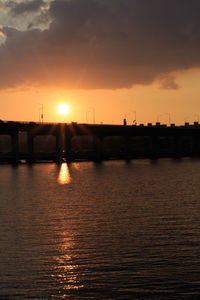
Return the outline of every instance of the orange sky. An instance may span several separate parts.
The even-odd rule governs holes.
[[[93,122],[95,114],[95,123],[122,124],[124,116],[131,125],[136,113],[137,123],[160,122],[169,124],[169,113],[171,122],[178,124],[197,121],[200,113],[200,88],[199,84],[200,76],[200,27],[199,18],[200,2],[195,0],[162,1],[158,0],[145,1],[137,0],[111,0],[107,1],[101,0],[34,0],[16,0],[10,1],[0,0],[0,120],[39,121],[39,108],[44,105],[44,122]],[[70,114],[64,117],[58,114],[57,107],[61,103],[67,103],[70,107]]]
[[[93,108],[95,112],[95,119],[96,123],[121,124],[125,114],[128,121],[131,125],[136,110],[137,122],[140,123],[154,122],[159,121],[163,123],[169,122],[169,112],[171,116],[171,121],[180,124],[197,121],[200,113],[200,87],[199,83],[200,79],[200,69],[194,69],[181,74],[177,74],[177,78],[176,82],[180,85],[179,89],[173,90],[160,89],[158,82],[148,86],[138,85],[130,89],[106,90],[64,90],[53,88],[21,88],[2,90],[0,91],[1,111],[0,118],[4,120],[35,121],[39,121],[39,110],[42,103],[44,106],[44,121],[49,122],[69,122],[73,121],[78,122],[93,122]],[[67,103],[70,107],[70,114],[67,116],[60,116],[57,109],[58,103]]]

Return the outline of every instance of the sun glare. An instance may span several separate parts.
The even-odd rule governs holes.
[[[68,105],[66,104],[59,104],[58,106],[58,110],[59,114],[64,115],[70,114],[69,113],[70,109]]]

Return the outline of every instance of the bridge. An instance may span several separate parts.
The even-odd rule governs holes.
[[[145,126],[143,124],[137,125],[113,125],[91,124],[67,123],[47,123],[0,121],[0,135],[9,136],[11,140],[11,150],[3,153],[0,148],[0,162],[9,162],[15,164],[23,160],[30,163],[38,161],[46,161],[51,160],[58,162],[65,160],[67,161],[82,160],[89,160],[98,161],[110,159],[123,159],[128,160],[136,158],[147,158],[156,159],[160,157],[167,157],[180,158],[185,156],[196,157],[200,156],[200,124],[196,122],[190,126],[189,122],[182,126],[176,126],[172,124],[169,126],[156,123],[155,125],[149,124]],[[55,141],[55,151],[50,154],[47,147],[43,151],[36,152],[34,142],[35,138],[39,136],[53,136]],[[25,152],[20,150],[19,136],[22,133],[26,135],[26,141],[27,149]],[[74,146],[74,140],[79,136],[81,147],[77,150]],[[86,144],[90,143],[90,149],[87,149]]]

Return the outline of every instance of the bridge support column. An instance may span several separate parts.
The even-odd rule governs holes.
[[[104,137],[102,136],[97,136],[99,137],[94,136],[94,161],[97,162],[101,162],[103,160],[104,156]]]
[[[62,160],[62,133],[60,127],[59,130],[56,135],[56,156],[55,161],[57,162],[61,162]]]
[[[152,142],[151,157],[153,159],[158,159],[159,153],[159,137],[157,136],[152,136]]]
[[[30,163],[33,163],[34,161],[34,136],[29,134],[29,132],[27,137],[28,149],[28,157],[27,161]]]
[[[199,137],[197,136],[193,136],[192,139],[192,156],[197,157],[200,155],[199,146]]]
[[[178,159],[181,158],[182,154],[181,144],[182,144],[181,136],[174,136],[173,140],[174,148],[174,155],[173,153],[174,158]]]
[[[126,161],[130,161],[132,157],[131,144],[131,138],[130,136],[126,136],[125,139],[125,157]]]
[[[13,164],[17,164],[19,161],[19,135],[18,131],[14,133],[14,135],[13,133],[11,137],[12,141],[12,162]]]
[[[66,124],[65,127],[65,135],[64,133],[65,141],[65,156],[67,161],[70,161],[72,158],[71,147],[72,133],[71,133],[69,125]]]

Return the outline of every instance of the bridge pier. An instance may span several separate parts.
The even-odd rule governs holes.
[[[132,157],[131,144],[131,136],[125,136],[125,157],[126,161],[130,161]]]
[[[34,161],[34,136],[28,132],[27,134],[28,152],[28,157],[27,162],[29,163],[33,163]]]
[[[101,162],[103,160],[104,156],[104,137],[102,136],[94,136],[94,161],[97,162]]]
[[[153,160],[158,159],[159,153],[159,137],[157,136],[152,136],[152,142],[151,153],[151,157]]]
[[[11,135],[12,151],[12,157],[11,159],[13,164],[18,164],[19,162],[19,132],[17,131]]]
[[[69,125],[66,124],[64,130],[65,134],[64,135],[64,144],[66,160],[69,161],[73,158],[71,156],[72,152],[71,150],[72,144],[72,138],[73,136],[71,131]]]
[[[193,136],[192,139],[192,156],[196,157],[200,156],[199,145],[200,144],[199,141],[199,137],[197,136]]]
[[[61,162],[62,160],[62,135],[61,128],[59,128],[58,132],[56,134],[56,156],[55,161],[57,162]]]
[[[181,150],[182,141],[181,136],[174,136],[173,139],[174,149],[173,153],[173,157],[177,159],[180,159],[182,155],[182,148]]]

